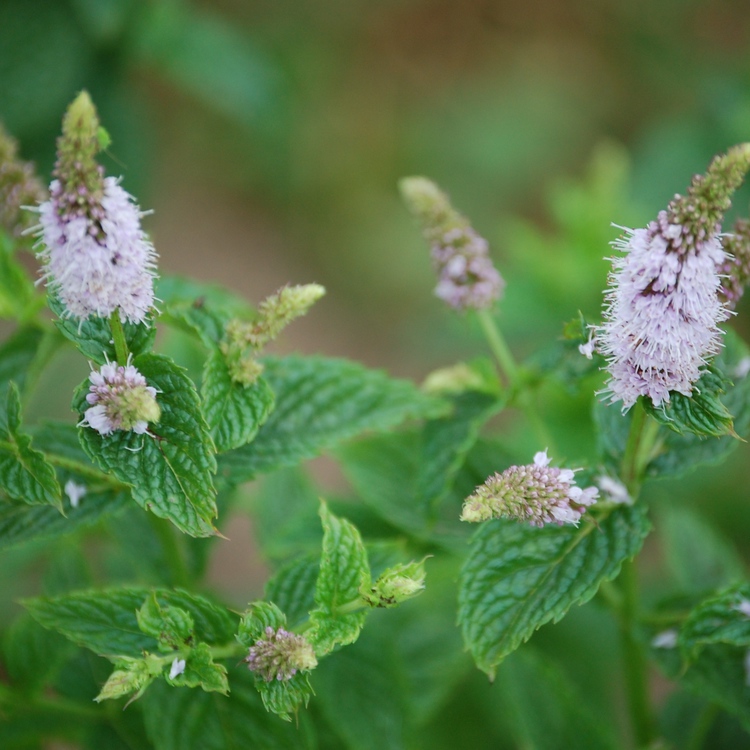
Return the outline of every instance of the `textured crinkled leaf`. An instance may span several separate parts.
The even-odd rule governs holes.
[[[275,408],[253,442],[220,457],[220,472],[229,482],[237,483],[249,480],[258,473],[295,464],[315,456],[364,431],[385,429],[410,418],[434,416],[446,408],[443,401],[424,394],[408,381],[392,379],[382,372],[367,369],[358,364],[344,360],[315,357],[264,358],[264,376],[276,396]]]
[[[232,670],[231,694],[226,697],[217,694],[172,687],[163,682],[154,684],[140,702],[144,715],[147,734],[156,750],[238,750],[246,748],[262,748],[266,750],[306,750],[312,747],[306,732],[293,724],[283,722],[266,711],[255,687],[252,674],[245,668]]]
[[[320,563],[317,557],[303,557],[292,561],[278,570],[266,585],[264,594],[266,599],[273,602],[286,614],[290,627],[294,628],[307,619],[308,614],[315,606],[315,596],[316,584],[320,571]]]
[[[73,342],[82,354],[92,361],[100,365],[108,361],[117,361],[109,319],[92,316],[84,320],[65,315],[66,308],[54,294],[48,294],[48,305],[58,318],[54,323],[66,339]],[[144,323],[122,322],[128,349],[135,356],[151,351],[156,333],[156,329],[153,322],[153,316],[148,315]]]
[[[101,655],[140,657],[143,651],[156,652],[158,644],[155,638],[142,632],[139,628],[136,613],[152,590],[133,587],[77,592],[55,597],[41,597],[24,601],[24,606],[40,624]],[[212,645],[226,644],[233,640],[238,620],[225,609],[197,595],[157,588],[154,592],[161,607],[177,607],[188,612],[193,618],[195,638]]]
[[[732,416],[720,398],[730,384],[717,369],[709,367],[694,385],[692,395],[686,396],[677,392],[670,392],[670,401],[657,408],[652,405],[649,399],[641,399],[646,411],[658,421],[680,435],[691,434],[706,437],[717,437],[733,434],[733,421]]]
[[[716,438],[705,438],[692,434],[680,435],[670,431],[665,434],[662,449],[659,454],[649,465],[647,471],[651,476],[681,476],[704,464],[717,464],[726,458],[740,443],[734,436],[726,435]],[[714,367],[721,372],[726,380],[730,381],[721,400],[733,418],[735,432],[745,439],[750,432],[750,376],[744,373],[744,361],[750,354],[746,345],[732,330],[728,330],[724,338],[725,346],[720,355],[714,361]]]
[[[694,658],[705,646],[713,644],[723,644],[747,649],[750,648],[750,615],[742,611],[740,606],[750,614],[750,584],[738,584],[729,587],[720,593],[705,600],[692,611],[680,629],[678,642],[684,654],[689,658]]]
[[[311,629],[306,634],[318,655],[329,653],[337,644],[345,645],[356,640],[364,623],[365,611],[342,613],[338,611],[341,606],[357,601],[360,597],[360,589],[370,583],[370,573],[366,551],[358,531],[351,523],[332,514],[325,503],[321,503],[320,514],[324,531],[323,546],[315,594],[316,607],[310,614]]]
[[[638,552],[650,528],[644,506],[618,507],[597,524],[587,520],[580,526],[547,526],[541,529],[518,521],[498,520],[485,523],[473,538],[470,551],[462,569],[459,584],[459,621],[462,627],[465,643],[480,668],[492,676],[498,663],[525,641],[543,624],[561,619],[573,604],[582,604],[594,595],[602,582],[613,578],[619,573],[621,565]]]
[[[148,433],[139,435],[131,431],[119,431],[103,436],[90,427],[80,427],[80,439],[85,451],[98,465],[132,487],[132,494],[138,504],[160,517],[167,518],[181,530],[193,536],[209,536],[215,533],[211,520],[216,516],[215,491],[212,479],[216,466],[212,443],[207,426],[201,414],[199,398],[194,386],[184,370],[165,356],[147,354],[136,358],[133,363],[150,385],[157,389],[157,401],[162,410],[159,423],[150,423]],[[82,414],[87,406],[85,396],[88,391],[87,381],[79,389],[74,401],[74,409]]]
[[[699,593],[717,589],[740,580],[745,576],[743,562],[729,540],[694,511],[683,505],[674,505],[660,510],[657,527],[662,540],[667,566],[683,592]]]
[[[33,448],[31,437],[21,431],[21,408],[19,391],[15,384],[11,383],[7,393],[5,416],[6,427],[0,443],[0,487],[10,498],[32,505],[51,505],[63,512],[61,492],[54,469],[47,461],[43,453]]]
[[[213,350],[209,356],[204,367],[201,391],[205,418],[210,428],[212,437],[218,452],[223,452],[243,446],[251,441],[272,410],[274,402],[274,394],[262,376],[252,384],[247,386],[233,381],[228,370],[225,358],[219,350]]]
[[[218,692],[226,695],[229,691],[229,687],[226,667],[222,664],[215,663],[212,658],[210,648],[204,643],[199,643],[189,652],[185,659],[186,663],[183,672],[168,681],[177,687],[188,687],[193,688],[200,687],[207,692]]]

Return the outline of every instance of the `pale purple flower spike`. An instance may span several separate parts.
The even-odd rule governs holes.
[[[104,178],[103,196],[99,206],[94,208],[95,220],[68,206],[70,199],[63,190],[59,181],[55,179],[50,186],[51,198],[40,205],[40,238],[45,248],[38,254],[44,264],[44,277],[49,285],[58,295],[70,315],[83,319],[93,315],[108,317],[118,309],[124,319],[136,323],[143,322],[154,301],[153,285],[156,254],[140,225],[141,212],[131,196],[120,186],[114,177]]]
[[[491,476],[464,503],[461,520],[473,522],[479,522],[495,518],[514,518],[521,521],[527,521],[534,526],[541,527],[548,523],[577,525],[588,506],[594,505],[600,492],[596,487],[581,488],[575,484],[575,470],[550,467],[550,459],[545,450],[535,454],[533,465],[511,466],[502,473]]]
[[[281,681],[289,680],[300,670],[306,671],[315,667],[317,663],[312,647],[304,637],[290,632],[281,627],[275,629],[269,626],[265,628],[265,638],[257,640],[249,650],[248,654],[245,658],[249,669],[261,676],[267,683],[274,680]]]
[[[716,270],[725,257],[718,232],[702,238],[685,238],[682,226],[669,223],[666,211],[661,211],[657,220],[644,229],[626,230],[626,237],[615,242],[613,246],[626,254],[612,260],[614,270],[610,277],[611,288],[607,292],[606,320],[597,333],[598,346],[607,359],[610,376],[607,387],[612,402],[622,401],[624,410],[630,408],[640,395],[649,396],[655,408],[670,400],[670,390],[689,396],[707,361],[721,350],[721,332],[717,324],[727,319],[730,314],[718,299],[720,280]]]
[[[115,363],[107,363],[98,371],[93,369],[89,377],[91,385],[85,401],[92,406],[85,411],[81,425],[91,427],[104,436],[118,430],[132,431],[139,435],[147,431],[149,422],[159,421],[160,409],[156,401],[157,389],[148,385],[143,375],[133,365],[119,366]]]

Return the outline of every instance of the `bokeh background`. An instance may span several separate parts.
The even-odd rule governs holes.
[[[289,328],[276,350],[345,356],[419,381],[433,369],[484,352],[483,342],[468,320],[447,313],[434,298],[428,252],[398,197],[397,180],[407,174],[425,174],[441,184],[490,242],[494,259],[509,284],[498,318],[515,352],[522,358],[555,343],[565,322],[581,311],[592,321],[599,316],[614,224],[642,226],[718,152],[750,138],[750,17],[746,0],[379,0],[0,0],[0,118],[21,143],[22,154],[49,175],[63,108],[82,87],[90,91],[113,142],[104,160],[109,173],[124,175],[124,185],[154,215],[146,221],[161,258],[160,270],[220,282],[256,302],[286,283],[320,282],[329,293],[308,317]],[[743,443],[726,466],[701,471],[685,480],[655,483],[647,491],[656,508],[677,501],[698,508],[750,555],[750,450]],[[542,387],[540,401],[567,460],[584,458],[593,448],[585,428],[590,402],[555,383]],[[263,585],[262,563],[249,548],[250,529],[239,522],[212,576],[228,598],[243,602]],[[535,447],[521,424],[504,423],[508,453],[524,460]],[[66,394],[85,376],[85,362],[61,361],[52,377]],[[750,306],[745,300],[731,324],[750,341]],[[59,404],[35,403],[36,414],[69,417],[67,396]],[[734,214],[747,214],[750,192],[738,193]],[[333,486],[340,480],[324,466],[318,475]]]

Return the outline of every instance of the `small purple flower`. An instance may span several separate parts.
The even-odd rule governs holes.
[[[258,674],[267,682],[275,680],[284,681],[291,679],[299,670],[306,671],[312,669],[318,664],[311,644],[302,636],[291,633],[283,628],[275,629],[269,626],[265,628],[265,638],[257,640],[250,650],[245,660],[250,670]]]
[[[50,289],[58,295],[68,314],[81,319],[91,316],[108,317],[117,310],[126,321],[142,323],[154,303],[155,251],[140,225],[143,214],[130,195],[112,177],[104,178],[103,171],[94,158],[99,148],[98,136],[99,128],[96,112],[85,91],[70,105],[63,122],[63,134],[58,142],[58,160],[50,190],[51,198],[40,205],[38,235],[43,248],[38,254],[43,263],[43,277]]]
[[[156,399],[157,389],[148,385],[146,380],[136,368],[129,364],[121,367],[115,363],[107,363],[98,371],[93,369],[89,377],[91,385],[85,400],[91,405],[86,411],[80,425],[91,427],[104,436],[108,435],[117,430],[133,431],[138,434],[146,433],[149,422],[158,422],[161,411]]]
[[[550,462],[546,450],[535,454],[533,464],[512,467],[487,479],[464,503],[461,520],[473,522],[478,522],[496,518],[514,518],[520,521],[527,521],[534,526],[541,527],[548,523],[577,525],[586,508],[596,502],[599,490],[595,487],[581,488],[576,485],[574,478],[575,470],[557,468],[549,466]]]
[[[87,494],[87,489],[85,485],[79,484],[72,480],[68,480],[64,487],[64,491],[68,498],[72,509],[76,509],[78,506],[82,497]]]
[[[717,268],[721,281],[719,295],[721,300],[730,310],[734,310],[744,293],[744,289],[750,280],[750,222],[746,219],[740,219],[735,222],[731,233],[726,234],[723,239],[723,245],[726,252],[725,261]]]

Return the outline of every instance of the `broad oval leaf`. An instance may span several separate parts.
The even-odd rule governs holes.
[[[459,618],[465,643],[480,668],[492,677],[499,662],[525,641],[543,624],[561,619],[573,604],[582,604],[594,595],[602,582],[616,577],[623,563],[638,552],[650,528],[644,506],[618,507],[597,524],[587,522],[580,526],[548,526],[541,529],[516,521],[498,520],[485,523],[472,540],[470,553],[462,568],[459,584]]]
[[[225,358],[218,349],[212,351],[205,364],[201,390],[205,417],[218,452],[223,452],[243,446],[251,441],[272,410],[274,402],[274,393],[262,376],[252,384],[247,386],[233,381],[228,370]]]
[[[55,597],[41,597],[23,601],[24,605],[34,619],[43,626],[60,633],[72,641],[101,655],[140,658],[143,651],[155,652],[159,649],[157,639],[140,630],[136,613],[153,593],[161,607],[176,607],[189,612],[194,624],[194,634],[198,640],[213,645],[227,644],[232,641],[239,621],[225,609],[202,597],[179,590],[151,589],[136,587],[77,592]]]
[[[368,369],[350,361],[317,357],[264,358],[264,376],[276,396],[275,408],[253,442],[221,456],[219,462],[220,474],[233,484],[248,481],[259,473],[294,464],[313,457],[364,431],[385,429],[410,418],[433,416],[445,409],[444,402],[424,394],[408,381],[392,379],[382,372]]]
[[[216,466],[212,442],[202,415],[198,395],[192,382],[181,367],[163,355],[147,354],[136,358],[133,363],[150,385],[158,389],[157,401],[162,409],[159,423],[150,424],[147,434],[139,435],[131,431],[119,431],[103,436],[90,427],[82,427],[79,434],[83,448],[95,463],[132,487],[132,494],[138,504],[160,517],[167,518],[182,531],[196,537],[214,535],[212,520],[216,515],[215,490],[212,479]],[[85,412],[88,387],[84,382],[74,400],[74,409],[80,413]]]

